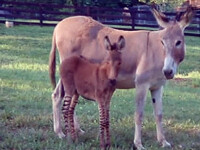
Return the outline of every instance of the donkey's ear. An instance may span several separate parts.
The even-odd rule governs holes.
[[[166,28],[168,26],[169,22],[169,20],[165,15],[154,8],[151,9],[154,16],[157,22],[162,28]]]
[[[104,45],[106,49],[107,50],[111,50],[111,44],[109,39],[108,36],[105,36],[104,41]]]
[[[118,40],[118,50],[120,50],[124,48],[125,46],[125,38],[121,35]]]
[[[176,20],[177,20],[179,24],[183,31],[188,25],[189,25],[192,20],[192,19],[195,14],[195,13],[194,9],[190,6],[188,6],[187,10],[185,12],[181,13],[180,13],[176,16]]]

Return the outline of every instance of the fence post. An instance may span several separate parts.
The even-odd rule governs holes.
[[[99,7],[94,7],[94,9],[93,16],[94,14],[93,19],[94,19],[98,21],[100,21],[99,18]]]
[[[200,22],[200,21],[200,10],[198,14],[199,14],[198,16],[197,14],[198,18],[197,16],[197,22],[199,22]],[[198,32],[199,30],[199,36],[200,34],[200,23],[198,25],[198,30],[199,28]]]
[[[40,22],[40,26],[43,26],[43,11],[41,3],[39,6],[40,7],[39,10],[40,18],[39,16]]]
[[[134,8],[129,8],[130,14],[131,14],[132,26],[132,30],[135,30],[135,12]]]
[[[86,15],[89,16],[90,16],[90,6],[87,6],[86,9]]]

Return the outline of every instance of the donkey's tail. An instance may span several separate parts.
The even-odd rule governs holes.
[[[55,31],[53,34],[52,41],[52,45],[49,57],[49,75],[51,83],[53,87],[53,90],[56,86],[56,79],[55,75],[56,69],[56,42]]]

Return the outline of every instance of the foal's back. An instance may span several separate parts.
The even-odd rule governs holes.
[[[80,95],[88,99],[92,99],[93,101],[95,98],[95,94],[94,96],[95,91],[95,87],[98,83],[97,76],[98,78],[98,71],[100,64],[92,63],[87,60],[81,56],[78,56],[76,55],[64,60],[61,64],[60,69],[60,73],[62,82],[66,82],[69,86],[67,88],[69,88],[64,90],[69,91],[73,91],[71,92],[77,91],[79,94]],[[65,86],[66,88],[66,84],[64,83],[63,83]],[[69,93],[70,95],[73,93]]]

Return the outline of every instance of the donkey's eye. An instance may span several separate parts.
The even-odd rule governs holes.
[[[176,47],[178,47],[181,43],[180,39],[179,41],[176,42]]]
[[[164,46],[164,42],[161,40],[162,45]]]
[[[182,57],[179,61],[179,63],[183,61],[183,59]]]

